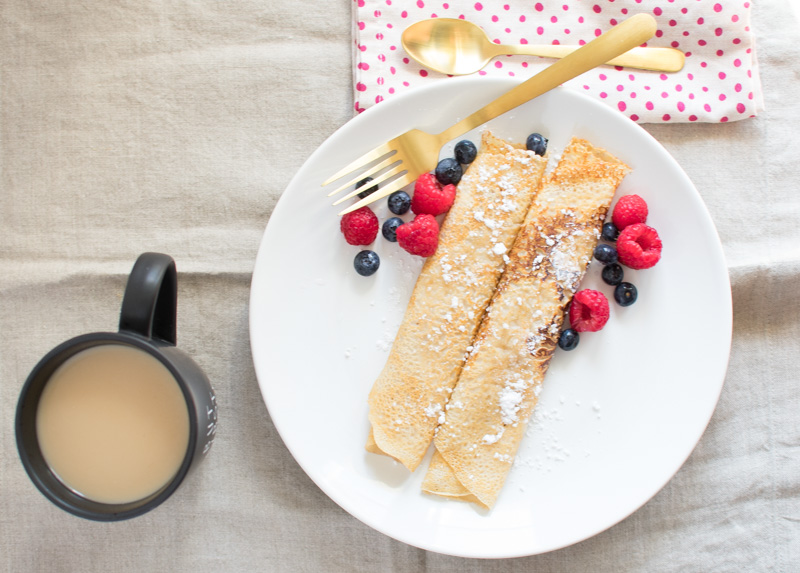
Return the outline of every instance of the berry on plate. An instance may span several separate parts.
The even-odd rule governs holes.
[[[622,282],[617,285],[614,291],[614,298],[619,305],[624,307],[629,306],[636,302],[638,295],[637,289],[632,283],[626,282]]]
[[[612,222],[608,222],[603,225],[601,235],[603,239],[614,243],[617,239],[619,234],[619,230]]]
[[[610,314],[609,304],[607,298],[601,292],[589,289],[584,289],[575,294],[570,304],[569,311],[569,319],[573,330],[580,332],[595,332],[601,330],[608,321]]]
[[[594,258],[603,264],[608,265],[616,263],[618,258],[617,250],[612,246],[601,243],[596,246],[593,253]]]
[[[414,186],[414,191],[411,203],[411,209],[416,215],[427,214],[435,216],[446,212],[452,205],[454,201],[456,193],[456,189],[455,185],[450,184],[442,186],[436,179],[435,175],[431,173],[425,173],[419,177]]]
[[[448,185],[450,184],[457,185],[461,179],[463,172],[461,164],[454,158],[449,157],[440,160],[435,169],[435,176],[439,183],[443,185]]]
[[[393,242],[397,242],[396,232],[398,227],[404,223],[404,221],[398,217],[393,217],[388,219],[383,223],[382,228],[382,234],[388,241]]]
[[[548,140],[538,133],[531,133],[527,138],[526,143],[526,147],[529,151],[533,151],[536,155],[543,156],[546,152]]]
[[[362,276],[370,276],[376,272],[380,265],[380,258],[374,251],[368,250],[363,250],[356,254],[354,261],[354,267],[357,273]]]
[[[396,215],[401,215],[406,213],[409,211],[411,204],[411,198],[405,191],[399,190],[390,194],[387,201],[389,210]]]
[[[560,335],[558,342],[558,346],[562,349],[566,351],[570,351],[576,348],[579,342],[579,334],[576,330],[572,329],[565,329]]]
[[[629,225],[646,222],[648,214],[648,207],[645,201],[637,194],[621,196],[614,208],[612,215],[612,222],[620,231],[624,230]]]
[[[603,267],[601,274],[602,280],[606,283],[612,286],[616,286],[622,282],[624,274],[622,267],[617,262]]]
[[[367,189],[362,191],[358,193],[358,197],[363,199],[378,190],[378,185],[373,185]],[[373,181],[373,177],[366,177],[356,183],[355,188],[358,189],[364,186],[369,182]]]
[[[477,149],[474,143],[469,140],[461,140],[455,145],[454,152],[455,159],[462,164],[469,164],[473,162],[477,155]]]
[[[377,217],[369,207],[365,206],[352,212],[345,214],[341,219],[340,224],[340,228],[348,244],[355,245],[369,245],[376,239],[379,228],[379,222]]]
[[[424,257],[430,256],[434,254],[438,245],[438,241],[439,225],[433,215],[423,213],[418,215],[411,221],[403,224],[397,227],[396,234],[397,241],[401,248],[412,254]]]
[[[653,267],[660,259],[662,250],[662,243],[656,230],[642,223],[638,223],[628,226],[622,230],[617,242],[617,249],[619,262],[633,269],[645,269]]]

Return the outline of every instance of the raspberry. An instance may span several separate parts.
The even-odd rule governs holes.
[[[438,245],[438,240],[439,226],[434,216],[429,214],[419,214],[410,222],[405,223],[397,227],[396,234],[397,241],[401,248],[412,254],[424,257],[430,256],[434,254]]]
[[[661,258],[662,243],[656,230],[644,224],[639,223],[626,227],[620,234],[617,243],[618,258],[619,262],[633,269],[646,269],[654,266]]]
[[[364,207],[344,215],[341,219],[340,224],[340,228],[348,244],[355,245],[370,245],[375,239],[379,229],[379,224],[377,216],[368,207]]]
[[[569,308],[569,317],[572,329],[578,332],[595,332],[601,330],[605,325],[609,318],[610,313],[608,300],[601,292],[589,289],[585,289],[576,293],[573,298]]]
[[[427,214],[435,216],[446,212],[452,205],[455,199],[456,189],[455,185],[451,184],[442,186],[437,180],[434,174],[430,173],[425,173],[419,177],[414,186],[414,191],[411,203],[411,210],[416,214]]]
[[[645,201],[639,195],[623,195],[618,201],[613,211],[612,217],[612,221],[617,228],[621,231],[626,227],[633,224],[646,222],[648,214],[648,207]]]

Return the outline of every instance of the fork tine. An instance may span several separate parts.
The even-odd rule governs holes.
[[[406,172],[406,173],[397,179],[391,182],[382,188],[345,209],[339,213],[339,216],[346,214],[378,200],[404,187],[410,183],[413,182],[414,178],[411,173]]]
[[[376,164],[372,167],[357,175],[328,194],[328,197],[335,195],[357,182],[382,170],[400,161],[394,153],[386,159]],[[352,197],[351,193],[348,197]]]
[[[324,186],[373,161],[385,155],[394,150],[393,145],[394,139],[379,146],[368,152],[341,169],[322,183],[322,186]]]
[[[402,163],[397,163],[393,168],[377,177],[366,185],[372,186],[377,185],[397,175],[402,174],[405,170]],[[337,205],[357,195],[363,189],[359,188],[352,191],[334,202],[333,205]]]

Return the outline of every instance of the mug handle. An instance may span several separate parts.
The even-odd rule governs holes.
[[[131,332],[149,339],[157,338],[172,345],[176,344],[177,276],[175,261],[169,256],[161,253],[147,252],[140,255],[134,265],[128,279],[122,303],[119,326],[119,330]]]

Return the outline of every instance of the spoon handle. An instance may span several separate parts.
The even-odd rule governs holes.
[[[678,49],[661,47],[636,47],[605,63],[607,65],[620,66],[654,71],[669,72],[676,72],[682,69],[685,59],[684,53]],[[579,48],[581,46],[569,45],[496,45],[494,52],[495,56],[504,55],[526,55],[560,59],[565,57]]]
[[[640,13],[629,18],[557,62],[513,88],[485,106],[438,135],[439,140],[443,143],[449,141],[530,100],[557,87],[561,84],[618,56],[623,53],[647,41],[654,35],[657,26],[654,18],[647,13]]]

